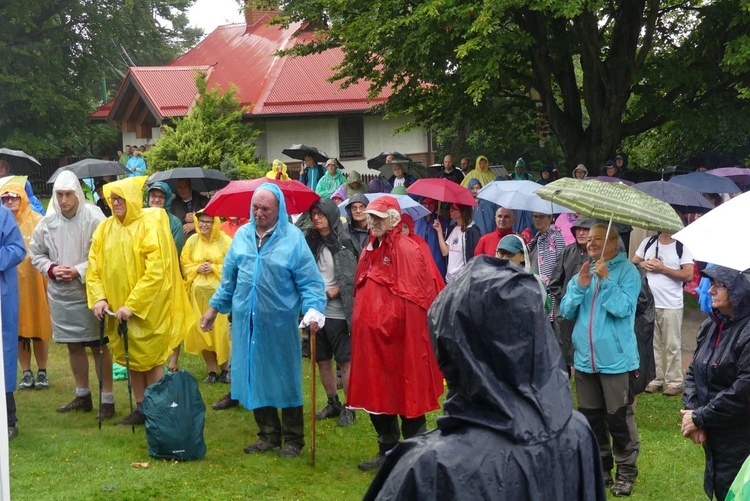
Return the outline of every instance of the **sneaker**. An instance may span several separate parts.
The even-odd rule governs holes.
[[[350,409],[344,408],[341,412],[339,417],[338,424],[339,427],[346,427],[355,423],[356,415],[354,411]]]
[[[110,404],[106,403],[102,403],[100,409],[100,410],[97,414],[96,419],[110,419],[114,417],[115,411],[115,404],[113,403]]]
[[[75,397],[72,401],[67,404],[60,406],[55,410],[60,413],[66,413],[72,411],[76,411],[81,410],[87,412],[93,410],[92,397],[90,393],[88,395],[80,397]]]
[[[114,423],[114,425],[145,425],[145,415],[140,411],[136,409],[134,412],[125,417],[121,420]]]
[[[363,461],[358,464],[359,469],[363,471],[377,470],[382,466],[386,458],[385,454],[378,453],[376,457],[370,460]]]
[[[211,406],[215,410],[223,410],[238,406],[239,405],[239,401],[230,397],[232,396],[228,393],[223,396],[216,402]]]
[[[218,377],[216,373],[217,372],[209,372],[207,376],[204,380],[203,382],[209,384],[214,384],[218,382]]]
[[[334,401],[334,403],[330,403],[325,406],[321,411],[315,414],[315,420],[322,420],[326,419],[340,416],[343,409],[343,405],[338,401]]]
[[[647,386],[646,385],[645,392],[651,394],[657,393],[662,389],[662,385],[657,383],[651,382]]]
[[[666,387],[663,391],[663,395],[668,397],[677,396],[681,395],[683,391],[681,387]]]
[[[8,429],[8,439],[11,440],[19,435],[19,429],[17,425],[13,425],[15,426],[9,426]]]
[[[629,496],[632,494],[633,486],[633,482],[628,481],[618,480],[614,484],[611,488],[611,492],[615,497],[624,496]]]
[[[295,443],[291,443],[287,442],[281,449],[278,454],[278,457],[297,457],[301,454],[302,450],[301,446]]]
[[[49,388],[49,383],[46,371],[42,372],[40,371],[37,375],[33,385],[35,389],[40,390]]]
[[[227,384],[231,383],[231,380],[230,371],[225,371],[222,370],[222,371],[218,376],[217,382]]]
[[[274,444],[265,439],[261,438],[252,444],[243,448],[244,452],[248,454],[261,453],[276,449],[281,446],[278,444]]]
[[[30,372],[24,372],[21,380],[18,385],[18,389],[20,390],[33,389],[35,383],[33,373],[29,371]]]

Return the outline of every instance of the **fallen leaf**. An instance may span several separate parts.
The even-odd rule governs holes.
[[[131,467],[136,468],[146,468],[149,466],[149,462],[132,462],[131,465]]]

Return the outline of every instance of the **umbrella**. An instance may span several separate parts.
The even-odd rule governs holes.
[[[293,180],[274,180],[266,178],[259,178],[250,180],[231,181],[226,187],[214,194],[204,210],[206,214],[216,217],[249,217],[252,197],[256,189],[265,183],[276,184],[282,190],[288,214],[297,214],[307,211],[315,201],[319,200],[320,196],[299,181]]]
[[[662,173],[641,168],[635,168],[637,169],[628,170],[621,174],[624,180],[630,181],[636,183],[640,183],[650,181],[657,181],[662,179]]]
[[[729,179],[704,172],[693,172],[688,174],[678,175],[672,177],[669,182],[682,185],[701,193],[738,193],[741,191],[733,181]]]
[[[40,161],[20,150],[14,150],[6,148],[0,148],[0,159],[5,161],[9,164],[11,172],[20,175],[32,175],[37,166],[41,166]]]
[[[707,171],[708,174],[728,178],[737,183],[745,184],[750,183],[750,169],[735,167],[724,167]]]
[[[475,207],[477,204],[469,190],[450,180],[441,178],[431,178],[427,179],[420,179],[407,188],[407,193],[414,195],[431,198],[437,200],[448,203],[453,203]]]
[[[364,195],[370,202],[382,196],[391,196],[397,200],[401,208],[401,213],[408,213],[415,221],[430,214],[429,210],[424,207],[413,199],[407,195],[401,195],[381,193],[373,193]],[[348,216],[346,209],[350,202],[350,198],[340,203],[339,206],[340,212],[344,218]]]
[[[64,171],[71,171],[78,179],[95,178],[109,176],[127,175],[131,172],[118,162],[91,158],[87,158],[56,170],[48,180],[46,184],[51,184],[55,182],[60,173]]]
[[[221,171],[214,169],[207,169],[200,167],[180,167],[156,173],[150,176],[146,182],[149,186],[158,181],[166,182],[174,192],[177,181],[181,179],[190,179],[192,188],[194,190],[202,193],[215,191],[223,188],[229,184],[229,180]],[[241,217],[248,217],[246,214]]]
[[[477,197],[488,201],[505,208],[517,210],[522,210],[550,214],[568,213],[573,211],[559,205],[543,199],[534,192],[541,187],[538,183],[532,181],[522,180],[511,180],[509,181],[495,181],[488,184],[479,191]]]
[[[598,219],[610,220],[649,230],[674,233],[684,228],[680,217],[670,205],[623,183],[609,183],[592,180],[580,180],[569,178],[562,178],[540,188],[535,192],[542,198],[572,209],[576,212]]]
[[[683,243],[690,251],[696,260],[722,265],[742,272],[750,267],[750,253],[747,248],[748,239],[745,231],[738,225],[738,221],[744,220],[750,212],[750,193],[744,193],[722,204],[699,218],[682,230],[674,234],[673,238]]]
[[[395,159],[393,162],[387,163],[378,168],[382,175],[387,179],[394,175],[392,169],[395,164],[401,165],[405,173],[413,176],[417,179],[421,179],[436,176],[430,176],[428,171],[423,164],[416,162],[412,162],[408,160],[399,161]]]
[[[603,176],[590,177],[586,177],[585,180],[594,180],[602,182],[613,183],[622,183],[626,185],[631,186],[635,183],[626,179],[602,175]]]
[[[25,187],[28,177],[26,176],[15,175],[11,175],[0,178],[0,189],[7,184],[13,182]]]
[[[372,169],[377,170],[386,163],[386,159],[389,155],[393,155],[395,160],[403,160],[410,161],[409,157],[401,153],[397,152],[382,152],[378,155],[366,161],[368,168]]]
[[[303,161],[306,155],[312,156],[315,162],[324,163],[328,160],[329,157],[327,153],[315,147],[309,146],[302,144],[294,144],[282,150],[282,154],[294,159]]]
[[[690,213],[704,213],[713,209],[713,205],[704,198],[704,197],[694,190],[676,183],[671,183],[664,181],[652,181],[635,184],[633,187],[671,205],[677,212],[685,214]]]

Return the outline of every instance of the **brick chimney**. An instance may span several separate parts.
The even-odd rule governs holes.
[[[246,25],[249,27],[255,25],[259,21],[265,16],[273,17],[279,13],[279,9],[261,10],[257,9],[253,4],[253,0],[245,0],[245,12],[244,10]]]

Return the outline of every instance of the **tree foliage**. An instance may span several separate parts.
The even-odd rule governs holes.
[[[265,173],[255,166],[255,145],[251,142],[261,133],[253,128],[252,124],[243,120],[243,109],[235,95],[237,89],[233,87],[224,93],[218,86],[208,90],[207,74],[201,73],[196,78],[196,84],[199,96],[186,118],[176,119],[173,126],[166,125],[162,126],[162,136],[147,154],[146,159],[151,169],[159,171],[180,167],[196,166],[217,169],[223,168],[231,178],[242,178],[257,177]]]

